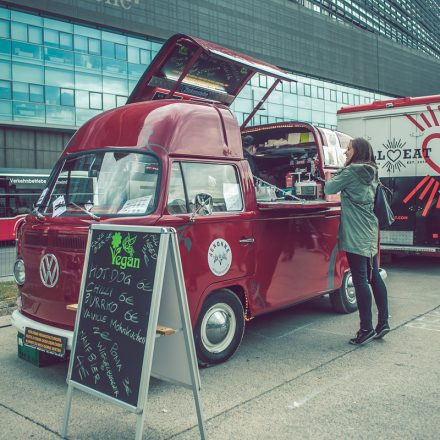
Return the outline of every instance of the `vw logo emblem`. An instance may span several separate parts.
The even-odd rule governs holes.
[[[40,277],[43,283],[46,287],[51,288],[55,286],[58,280],[59,274],[59,267],[58,262],[54,254],[47,254],[41,259],[40,266]]]

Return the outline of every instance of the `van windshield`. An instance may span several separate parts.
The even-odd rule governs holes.
[[[54,216],[65,215],[84,215],[85,210],[91,215],[144,215],[155,211],[159,176],[159,164],[156,158],[149,154],[128,152],[123,150],[117,151],[96,152],[79,155],[66,159],[51,186],[52,190],[50,197],[46,197],[39,209],[46,214]]]

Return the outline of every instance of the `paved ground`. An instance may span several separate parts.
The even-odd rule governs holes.
[[[382,341],[374,341],[363,347],[354,347],[346,343],[358,327],[358,315],[335,315],[324,298],[250,322],[238,353],[228,363],[201,371],[203,409],[209,439],[422,439],[439,439],[440,432],[440,261],[426,258],[405,258],[387,266],[392,332]],[[15,332],[4,318],[0,318],[0,439],[59,439],[66,392],[65,380],[67,369],[65,364],[40,369],[17,358]],[[198,438],[192,394],[188,390],[152,379],[144,438],[186,440]],[[70,439],[134,439],[135,419],[133,415],[80,392],[75,392],[69,429]]]

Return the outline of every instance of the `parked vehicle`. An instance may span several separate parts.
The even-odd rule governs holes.
[[[417,254],[435,256],[440,256],[440,101],[440,95],[411,98],[402,98],[375,102],[371,104],[345,107],[338,111],[338,129],[354,137],[363,136],[371,142],[379,168],[379,175],[383,183],[393,191],[392,207],[396,220],[392,226],[381,232],[381,249],[384,253],[397,254]]]
[[[75,316],[65,305],[77,303],[89,224],[97,222],[111,224],[174,227],[177,231],[198,359],[201,365],[217,364],[229,358],[239,346],[246,321],[262,314],[327,294],[336,310],[347,313],[356,310],[356,301],[345,255],[337,249],[337,232],[340,215],[340,202],[324,200],[321,181],[343,164],[343,153],[337,133],[302,123],[284,123],[241,129],[228,106],[256,72],[273,78],[272,91],[281,80],[290,80],[290,76],[276,67],[205,41],[183,35],[176,35],[168,40],[139,82],[125,106],[99,114],[79,129],[65,149],[35,211],[27,216],[18,243],[18,257],[14,272],[20,290],[19,309],[12,315],[12,323],[21,333],[30,328],[65,337],[70,350]],[[250,136],[255,148],[254,155],[260,174],[255,185],[248,161],[243,158],[242,136]]]
[[[34,203],[38,200],[40,194],[47,184],[47,180],[49,176],[50,170],[40,170],[0,168],[0,242],[11,241],[15,240],[18,227],[24,219],[25,215],[31,211]]]

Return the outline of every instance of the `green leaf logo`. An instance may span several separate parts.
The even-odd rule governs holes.
[[[130,236],[129,232],[128,235],[124,238],[122,242],[122,246],[126,253],[130,255],[131,256],[133,256],[134,252],[133,245],[135,242],[137,237],[136,236],[130,237]]]
[[[122,238],[121,234],[118,232],[117,232],[113,234],[112,238],[112,242],[111,246],[115,249],[119,247],[120,247]]]

